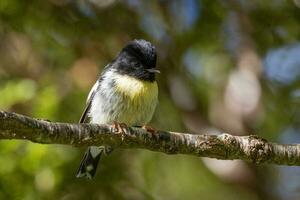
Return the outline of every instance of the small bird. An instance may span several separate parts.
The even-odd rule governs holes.
[[[88,96],[86,106],[79,123],[116,124],[125,124],[128,126],[143,126],[150,122],[154,113],[158,100],[158,87],[155,78],[155,73],[160,73],[156,68],[156,62],[157,56],[155,47],[149,42],[142,39],[136,40],[130,42],[125,46],[111,63],[106,66],[97,81],[92,88]],[[76,177],[84,177],[91,179],[94,177],[101,155],[107,155],[112,151],[112,147],[102,146],[92,146],[87,149],[79,168]]]

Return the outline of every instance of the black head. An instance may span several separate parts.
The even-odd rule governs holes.
[[[118,73],[128,75],[139,79],[153,82],[155,79],[155,73],[160,71],[155,70],[157,57],[155,47],[149,42],[142,39],[138,40],[134,40],[128,43],[121,51],[115,60],[112,66],[117,69]]]

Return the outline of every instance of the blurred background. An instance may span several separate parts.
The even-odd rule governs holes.
[[[135,38],[143,38],[149,40],[158,48],[158,67],[162,73],[158,77],[160,91],[159,102],[152,125],[158,129],[188,132],[198,134],[204,133],[217,134],[224,132],[238,135],[257,134],[273,142],[286,143],[300,143],[300,0],[251,1],[239,0],[210,1],[206,0],[164,0],[150,1],[128,0],[124,1],[108,0],[34,0],[30,1],[0,0],[0,110],[11,111],[38,118],[43,118],[55,121],[77,123],[83,110],[87,94],[103,68],[119,51],[127,42]],[[289,167],[270,165],[254,165],[240,161],[224,161],[180,155],[171,156],[144,150],[117,150],[108,157],[104,157],[95,179],[91,181],[75,178],[76,171],[85,149],[59,145],[43,145],[22,141],[0,141],[0,199],[59,199],[63,200],[96,199],[244,199],[254,200],[259,199],[300,199],[300,167]]]

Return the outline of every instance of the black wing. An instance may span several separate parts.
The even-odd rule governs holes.
[[[84,111],[81,116],[80,121],[79,119],[79,123],[87,123],[88,121],[88,114],[90,110],[92,102],[92,101],[99,86],[100,82],[100,80],[98,80],[94,85],[91,90],[88,96],[86,105]]]
[[[79,122],[80,123],[87,123],[88,121],[88,114],[90,110],[92,102],[92,101],[97,90],[100,86],[100,84],[102,80],[103,74],[113,65],[109,64],[106,66],[105,66],[100,76],[100,77],[94,85],[91,90],[88,96],[86,104],[84,111],[81,116]]]
[[[88,118],[87,119],[87,115],[91,106],[91,101],[89,101],[85,107],[84,111],[81,116],[79,122],[80,123],[86,123]]]

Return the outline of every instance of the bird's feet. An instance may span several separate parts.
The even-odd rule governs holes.
[[[114,121],[112,125],[113,129],[113,131],[117,133],[122,135],[122,141],[123,141],[125,136],[128,132],[128,128],[126,124],[124,123],[119,123],[115,121]]]
[[[156,129],[152,127],[147,125],[143,125],[141,128],[147,131],[148,132],[149,132],[154,135],[155,133],[156,135],[158,131]]]

